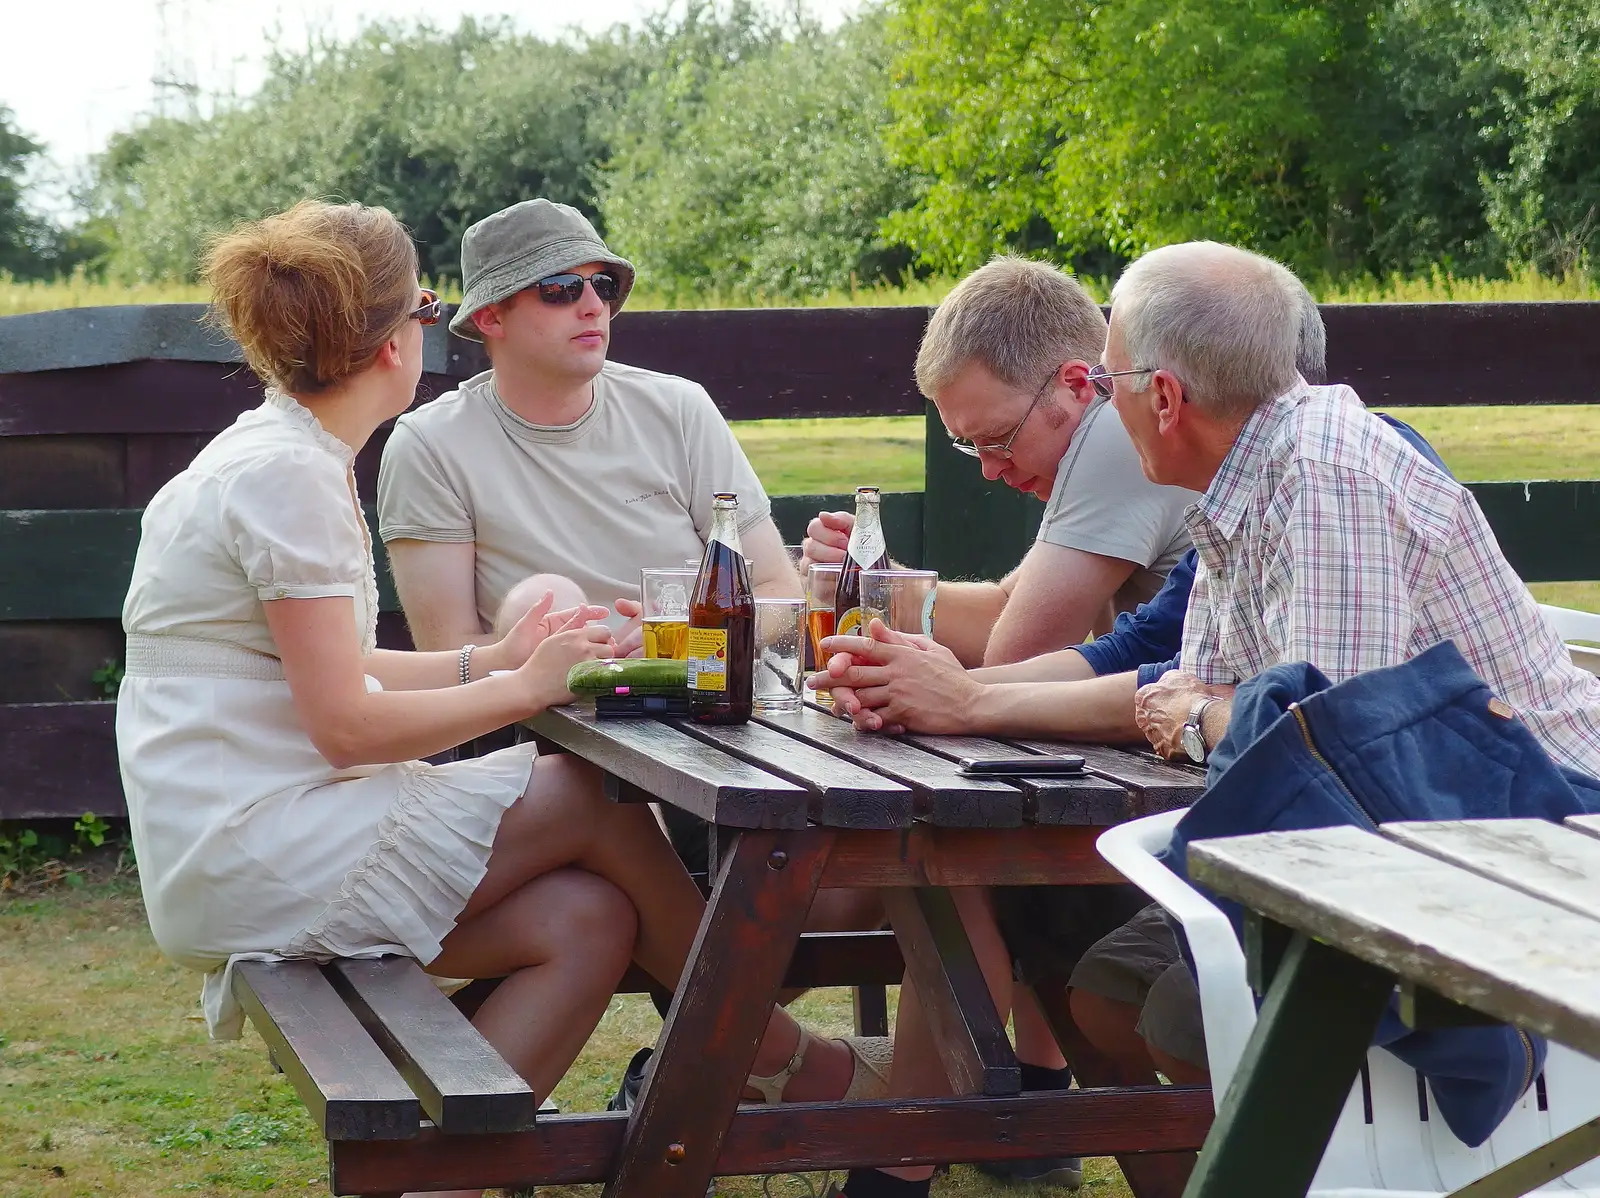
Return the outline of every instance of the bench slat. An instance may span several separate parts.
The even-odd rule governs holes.
[[[1467,821],[1399,822],[1382,825],[1383,834],[1397,842],[1590,918],[1600,920],[1600,841],[1549,821],[1534,819],[1499,819]]]
[[[422,1115],[420,1103],[314,962],[313,961],[241,962],[235,967],[233,991],[325,1136],[330,1141],[402,1140],[417,1136]]]
[[[429,1118],[446,1134],[478,1134],[520,1131],[534,1125],[538,1103],[531,1089],[409,957],[337,960],[328,968],[328,976],[363,1026],[384,1051],[417,1096]]]
[[[1190,843],[1188,864],[1194,880],[1281,924],[1315,937],[1355,957],[1431,989],[1449,999],[1548,1036],[1591,1056],[1600,1053],[1600,923],[1355,827],[1335,827],[1308,831],[1271,833]]]

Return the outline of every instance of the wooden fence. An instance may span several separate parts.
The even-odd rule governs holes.
[[[213,436],[259,399],[259,385],[237,361],[237,348],[204,332],[195,304],[60,311],[0,319],[0,819],[123,813],[112,731],[113,710],[92,679],[97,667],[121,656],[120,613],[145,502]],[[915,391],[910,370],[926,312],[923,308],[624,313],[615,326],[612,356],[704,382],[728,419],[927,414],[926,491],[885,496],[887,539],[898,557],[954,577],[997,577],[1019,561],[1037,529],[1039,502],[984,481],[974,462],[952,451],[937,416]],[[1600,369],[1600,304],[1326,305],[1330,379],[1349,382],[1372,406],[1518,404],[1537,422],[1540,405],[1592,402]],[[1528,581],[1600,579],[1600,481],[1475,483],[1472,487],[1514,564]],[[479,346],[449,337],[442,325],[428,329],[419,403],[486,367]],[[787,540],[797,540],[817,507],[845,505],[842,495],[774,497],[775,514]],[[372,498],[385,428],[356,460],[361,493]],[[382,562],[383,643],[407,643]],[[860,482],[848,461],[839,462],[840,493]]]

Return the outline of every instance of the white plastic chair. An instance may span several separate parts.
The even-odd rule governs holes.
[[[1533,1086],[1484,1145],[1472,1150],[1453,1137],[1436,1113],[1424,1119],[1417,1074],[1390,1054],[1376,1048],[1368,1054],[1365,1077],[1372,1117],[1368,1120],[1361,1079],[1353,1086],[1307,1198],[1437,1198],[1474,1180],[1600,1114],[1600,1062],[1551,1043],[1543,1079],[1546,1110],[1540,1110],[1539,1085]],[[1226,915],[1154,857],[1167,843],[1182,810],[1140,818],[1105,831],[1096,844],[1103,857],[1181,923],[1195,960],[1214,1099],[1218,1105],[1234,1075],[1256,1020],[1256,1004],[1246,979],[1244,954]],[[1592,1162],[1533,1192],[1600,1198],[1600,1163]]]
[[[1592,673],[1600,674],[1600,650],[1592,646],[1600,645],[1600,614],[1541,604],[1539,609],[1568,647],[1575,664]],[[1572,644],[1572,642],[1589,642],[1590,644]]]

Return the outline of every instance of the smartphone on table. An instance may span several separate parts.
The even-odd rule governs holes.
[[[1081,775],[1085,768],[1085,758],[1076,755],[1033,754],[1024,756],[1003,758],[963,758],[960,763],[960,771],[963,775],[985,777],[1055,777]]]

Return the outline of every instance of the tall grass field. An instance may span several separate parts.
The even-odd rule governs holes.
[[[1437,268],[1429,274],[1415,277],[1366,278],[1313,285],[1312,290],[1322,302],[1456,302],[1600,300],[1600,281],[1579,270],[1555,278],[1527,268],[1505,279],[1461,278]],[[646,279],[630,294],[629,307],[645,311],[673,308],[897,306],[936,305],[956,283],[954,278],[937,277],[895,286],[878,284],[830,292],[802,299],[728,293],[710,290],[664,292],[651,289]],[[206,301],[208,293],[203,285],[179,281],[125,283],[97,280],[81,270],[70,277],[47,282],[21,281],[0,271],[0,316],[73,307]],[[1101,301],[1108,299],[1111,279],[1084,277],[1081,282]],[[445,284],[439,289],[447,300],[459,299],[459,285]]]

